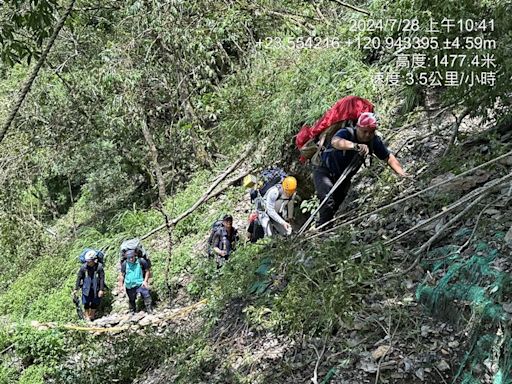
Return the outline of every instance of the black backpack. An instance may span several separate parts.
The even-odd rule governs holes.
[[[223,226],[223,220],[216,220],[212,225],[210,235],[207,242],[207,253],[209,257],[213,256],[213,250],[212,245],[213,247],[213,241],[216,234]]]

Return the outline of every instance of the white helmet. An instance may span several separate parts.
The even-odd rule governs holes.
[[[96,252],[93,250],[89,250],[85,255],[85,260],[86,262],[90,261],[95,260],[97,256],[96,257]]]

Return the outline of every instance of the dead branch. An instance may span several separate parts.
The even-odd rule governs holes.
[[[17,101],[13,106],[5,122],[0,130],[0,143],[2,142],[4,137],[12,122],[16,116],[24,100],[29,92],[34,81],[37,76],[39,71],[43,65],[50,50],[55,42],[57,37],[65,22],[71,13],[75,2],[75,0],[71,0],[65,12],[59,20],[47,45],[41,55],[29,78],[27,80],[22,89]]]
[[[441,212],[434,216],[434,220],[440,217],[444,216],[444,214],[469,201],[475,199],[469,206],[446,224],[443,228],[447,227],[452,224],[461,217],[488,194],[492,192],[496,188],[507,182],[512,177],[512,173],[511,173],[499,179],[488,183],[489,185],[480,188],[467,195],[453,204],[443,212]],[[374,281],[374,283],[379,282],[379,283],[392,277],[402,276],[415,268],[421,260],[422,254],[425,248],[422,247],[413,254],[417,256],[413,263],[405,271],[401,271],[398,273],[389,273]],[[384,243],[384,245],[388,245],[402,238],[404,234],[408,234],[427,223],[424,222],[414,227],[400,235]],[[430,219],[426,221],[428,222],[434,221]]]
[[[339,0],[331,0],[345,7],[355,11],[369,16],[370,14],[371,13],[365,10],[354,6],[346,3]]]
[[[326,338],[325,336],[322,349],[320,353],[319,353],[317,348],[313,345],[312,346],[317,356],[317,363],[316,361],[313,377],[311,380],[314,384],[318,384],[318,370],[320,363],[321,360],[325,352],[326,346]]]
[[[453,130],[451,138],[447,148],[446,149],[443,155],[444,156],[446,156],[449,152],[453,146],[457,137],[460,126],[465,117],[471,112],[470,108],[466,108],[457,118],[456,116],[456,120],[453,126]]]
[[[203,203],[208,200],[213,196],[217,194],[211,195],[212,191],[219,185],[221,181],[225,179],[228,175],[246,159],[249,154],[253,149],[252,144],[243,154],[239,159],[224,171],[208,189],[194,204],[194,205],[177,217],[171,220],[171,225],[175,226],[175,225],[188,216],[193,212]],[[143,240],[151,236],[167,226],[163,224],[144,235],[139,238]]]
[[[433,242],[443,235],[445,235],[446,230],[451,226],[458,221],[470,211],[482,200],[490,193],[490,190],[487,190],[479,196],[468,205],[459,213],[451,219],[443,226],[426,242],[415,252],[415,255],[418,255],[424,251],[429,249]]]

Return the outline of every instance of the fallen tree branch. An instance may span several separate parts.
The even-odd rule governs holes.
[[[466,208],[447,223],[443,228],[443,229],[447,228],[459,219],[480,201],[497,187],[498,187],[508,181],[508,179],[512,178],[512,173],[511,173],[493,182],[487,183],[492,185],[482,187],[465,196],[464,198],[460,199],[451,206],[445,211],[434,216],[434,220],[440,217],[459,206],[476,197],[476,199]],[[401,271],[397,273],[390,273],[385,275],[373,282],[374,283],[379,283],[392,277],[402,276],[415,268],[421,260],[422,252],[426,249],[425,245],[431,242],[430,240],[413,253],[417,256],[413,263],[405,271]],[[434,221],[430,219],[423,223],[414,227],[400,235],[384,243],[384,245],[388,245],[403,237],[404,234],[412,232],[413,229],[423,226],[429,222]],[[436,236],[432,241],[435,241]]]
[[[419,195],[443,185],[452,182],[477,170],[485,167],[507,157],[512,155],[512,151],[510,151],[489,161],[461,173],[452,178],[440,182],[434,185],[421,190],[417,192],[376,209],[372,211],[336,225],[331,228],[324,231],[317,232],[309,236],[303,238],[302,240],[309,240],[334,231],[342,226],[354,223],[370,216],[373,214],[383,211],[391,207],[398,205]],[[323,225],[316,229],[318,230],[323,228]]]
[[[24,85],[16,102],[13,106],[5,122],[0,130],[0,144],[3,140],[6,133],[17,114],[23,102],[30,90],[33,83],[45,61],[48,54],[56,40],[57,37],[65,22],[71,13],[75,2],[75,0],[71,0],[65,12],[60,19],[55,28],[52,35],[31,74]]]
[[[181,214],[177,217],[171,220],[170,225],[175,226],[179,222],[188,216],[193,212],[203,203],[213,196],[211,194],[214,189],[237,167],[245,160],[246,160],[249,153],[253,150],[252,144],[243,154],[239,159],[223,172],[201,197],[187,210]],[[149,237],[163,229],[166,228],[166,224],[163,224],[144,235],[139,238],[143,240]]]
[[[348,4],[339,0],[330,0],[338,4],[355,11],[369,16],[370,14],[370,12],[366,10],[356,7],[350,4]]]

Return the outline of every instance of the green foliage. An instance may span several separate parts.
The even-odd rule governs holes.
[[[53,13],[58,1],[52,0],[29,1],[23,0],[8,0],[3,2],[0,12],[0,57],[3,62],[11,66],[26,59],[29,65],[32,58],[38,58],[38,49],[40,49],[45,38],[51,34],[54,20]]]
[[[32,365],[25,370],[24,370],[18,381],[19,384],[45,384],[45,373],[47,372],[47,368],[43,365]]]
[[[42,364],[50,366],[55,366],[61,362],[62,358],[65,354],[63,334],[59,331],[54,329],[44,330],[39,330],[34,328],[30,325],[21,325],[15,329],[12,339],[15,345],[16,354],[22,359],[25,366],[36,364]]]

